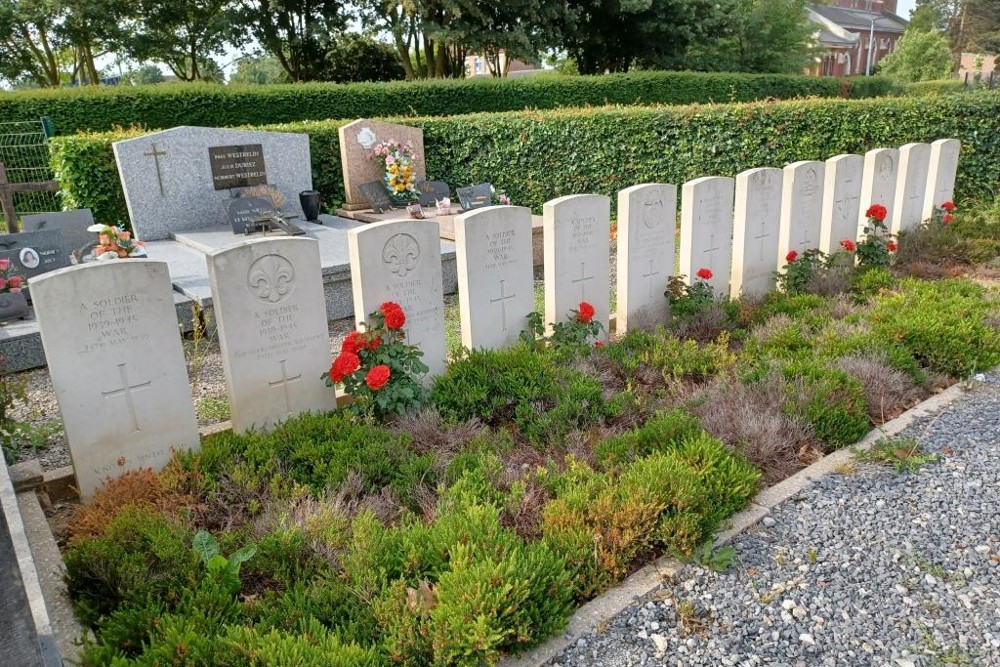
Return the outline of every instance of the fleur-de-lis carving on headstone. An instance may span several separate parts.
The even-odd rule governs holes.
[[[282,300],[290,294],[294,286],[295,273],[293,267],[289,261],[279,255],[272,254],[257,259],[250,267],[248,273],[248,284],[251,289],[260,300],[270,303],[276,303]]]
[[[394,234],[386,243],[383,249],[382,256],[383,261],[389,268],[391,272],[401,278],[405,277],[409,272],[416,268],[419,261],[420,253],[419,245],[415,238],[408,234]]]

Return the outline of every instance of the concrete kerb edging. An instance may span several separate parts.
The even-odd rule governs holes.
[[[855,445],[830,454],[785,480],[760,492],[746,508],[729,519],[729,528],[715,536],[713,543],[716,547],[724,545],[756,524],[769,514],[770,510],[849,461],[853,456],[852,449],[867,450],[881,439],[898,434],[916,419],[946,407],[966,392],[960,382],[926,400],[894,419],[871,431]],[[655,590],[664,579],[680,571],[686,564],[668,557],[663,557],[640,569],[615,588],[586,603],[572,615],[564,632],[523,655],[501,661],[499,667],[538,667],[568,648],[583,635],[611,619],[637,599]]]

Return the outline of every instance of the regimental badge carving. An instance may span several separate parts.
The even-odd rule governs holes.
[[[257,298],[266,303],[272,304],[282,301],[293,291],[295,278],[294,268],[290,262],[280,255],[270,254],[260,258],[251,264],[248,273],[248,286]]]
[[[359,144],[366,150],[370,150],[376,142],[376,133],[369,127],[363,127],[358,133],[356,138]]]
[[[648,200],[644,202],[642,217],[642,222],[647,229],[652,229],[660,225],[664,216],[664,204],[662,200],[658,199],[653,201]]]
[[[810,167],[805,170],[804,175],[804,179],[802,191],[803,195],[810,198],[814,197],[817,193],[818,189],[818,174],[815,168]]]
[[[420,248],[416,239],[409,234],[399,233],[389,238],[382,251],[382,260],[389,268],[392,273],[402,278],[418,266],[420,255]]]
[[[880,179],[884,181],[889,181],[893,176],[892,172],[894,167],[893,159],[892,155],[884,154],[881,159],[878,168],[878,174]]]

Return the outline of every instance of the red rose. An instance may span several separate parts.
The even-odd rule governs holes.
[[[387,365],[377,365],[370,369],[367,374],[365,380],[368,387],[373,391],[377,391],[386,385],[390,378],[391,372]]]
[[[22,287],[21,286],[23,282],[23,278],[18,275],[14,275],[9,278],[8,283],[9,287],[14,288]]]
[[[391,330],[397,330],[403,327],[406,320],[404,312],[399,304],[392,302],[386,302],[381,305],[379,309],[383,316],[387,327]]]
[[[897,248],[897,245],[895,241],[891,240],[887,242],[887,250],[890,252],[896,252]]]
[[[365,348],[365,341],[363,336],[364,335],[357,331],[351,331],[345,338],[342,343],[341,353],[348,353],[357,354],[358,351]]]
[[[866,212],[866,217],[873,218],[878,221],[884,221],[887,215],[887,208],[878,204],[872,204]]]
[[[849,252],[854,252],[856,248],[855,243],[849,239],[845,239],[840,242],[841,247],[845,250]]]
[[[594,345],[596,349],[597,348],[603,348],[606,344],[602,341],[595,341]]]
[[[940,207],[942,209],[949,212],[953,212],[956,208],[956,205],[951,201],[946,201],[941,204]]]
[[[333,362],[330,373],[331,377],[335,383],[340,383],[346,375],[350,375],[360,368],[360,360],[357,355],[351,352],[342,352]]]
[[[945,214],[944,214],[942,219],[945,225],[946,224],[950,224],[952,221],[952,215],[948,213],[947,213]]]
[[[798,257],[798,253],[794,250],[790,250],[787,254],[785,259],[787,263],[794,263]]]
[[[343,375],[340,371],[337,363],[339,356],[333,360],[329,373],[331,380],[336,384],[341,383],[343,379]]]
[[[368,349],[372,350],[376,350],[383,343],[380,337],[377,336],[368,342]]]
[[[581,302],[578,307],[577,322],[584,324],[589,324],[592,320],[595,314],[595,310],[593,306],[587,302]]]
[[[697,271],[696,276],[703,280],[710,280],[713,276],[712,272],[709,268],[702,267]]]

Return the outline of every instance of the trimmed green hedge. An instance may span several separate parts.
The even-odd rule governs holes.
[[[944,95],[965,92],[966,88],[964,82],[959,79],[947,79],[940,80],[916,82],[903,84],[904,88],[904,94],[914,96],[925,96]]]
[[[546,200],[572,193],[616,194],[619,189],[642,182],[680,183],[704,175],[732,176],[745,169],[766,166],[780,167],[795,160],[824,159],[840,153],[862,153],[871,148],[953,136],[963,142],[955,198],[986,197],[996,192],[1000,175],[1000,132],[995,131],[1000,113],[1000,92],[985,92],[928,98],[901,97],[864,100],[817,100],[683,107],[622,107],[467,115],[459,117],[396,119],[423,128],[428,177],[459,186],[488,180],[509,193],[514,202],[539,210]],[[136,133],[118,132],[55,138],[52,143],[54,168],[63,189],[65,206],[91,206],[100,222],[128,219],[113,160],[110,143]],[[337,128],[346,121],[316,121],[269,126],[265,129],[309,133],[315,185],[330,208],[343,198],[343,189]]]
[[[167,128],[182,125],[219,126],[256,125],[335,118],[460,115],[470,113],[612,104],[679,104],[746,101],[817,96],[865,97],[889,94],[895,87],[891,80],[881,77],[840,79],[796,75],[675,72],[641,72],[600,76],[574,77],[543,75],[506,80],[479,79],[381,83],[250,86],[224,86],[209,84],[183,84],[140,87],[108,87],[36,91],[0,94],[0,119],[52,118],[59,135],[82,131],[102,131],[135,125],[151,128]]]

